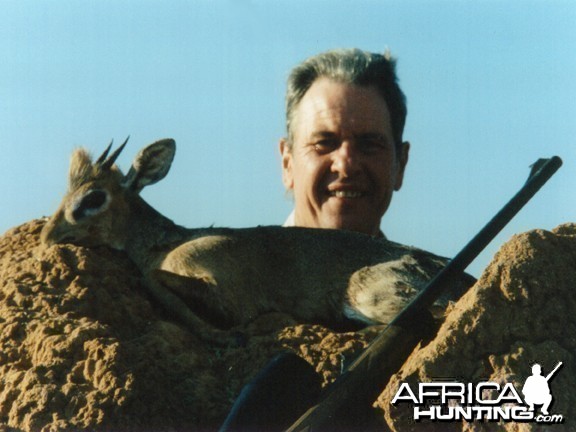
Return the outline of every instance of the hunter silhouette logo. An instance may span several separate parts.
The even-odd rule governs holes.
[[[522,388],[523,400],[513,383],[507,383],[503,384],[491,381],[486,381],[475,383],[448,382],[444,381],[420,383],[413,389],[408,382],[401,384],[391,402],[393,406],[409,402],[413,404],[413,419],[417,422],[424,420],[446,422],[462,421],[531,422],[546,424],[563,423],[564,419],[561,414],[549,414],[549,409],[553,399],[549,382],[560,368],[563,362],[559,362],[553,370],[546,376],[542,376],[542,367],[538,364],[532,365],[532,375],[526,379]],[[540,406],[540,413],[536,411],[536,406]]]
[[[541,405],[541,413],[545,415],[549,414],[548,410],[550,405],[552,402],[552,396],[549,385],[549,381],[562,365],[563,363],[559,362],[555,368],[545,378],[541,374],[542,370],[540,364],[534,364],[532,367],[532,375],[526,379],[525,383],[522,389],[525,401],[529,406],[531,411],[535,411],[535,405]]]

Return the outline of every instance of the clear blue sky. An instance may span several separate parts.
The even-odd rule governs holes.
[[[451,257],[519,190],[536,158],[561,155],[564,166],[469,269],[477,276],[501,244],[513,234],[536,228],[550,229],[576,217],[576,1],[261,1],[0,1],[0,233],[16,225],[54,212],[65,190],[69,153],[80,144],[98,154],[113,137],[119,143],[129,134],[132,140],[119,161],[125,170],[140,147],[162,137],[174,137],[179,148],[169,177],[142,193],[149,202],[176,222],[193,228],[210,225],[239,227],[282,223],[292,206],[282,187],[277,142],[284,133],[284,88],[289,69],[306,57],[331,48],[354,47],[383,52],[388,47],[398,59],[398,72],[408,100],[409,112],[405,137],[413,144],[404,187],[395,196],[382,228],[392,240],[418,246]]]

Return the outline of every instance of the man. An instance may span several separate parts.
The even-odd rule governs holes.
[[[540,364],[534,364],[532,367],[532,376],[527,378],[521,392],[524,394],[526,403],[530,406],[530,411],[535,411],[535,405],[542,405],[541,410],[542,414],[547,415],[549,414],[548,409],[552,402],[552,396],[550,392],[550,388],[548,382],[557,368],[545,378],[541,374],[542,370]]]
[[[395,70],[395,62],[387,55],[374,54],[355,49],[331,51],[312,57],[293,69],[289,77],[286,98],[287,137],[280,141],[283,181],[286,188],[294,193],[295,208],[284,226],[295,226],[349,230],[382,237],[380,222],[390,203],[394,191],[401,188],[409,151],[409,143],[403,142],[402,137],[407,112],[404,95],[398,85]],[[295,403],[310,407],[317,402],[313,381],[315,370],[292,353],[284,353],[271,362],[243,392],[221,430],[226,432],[249,429],[284,430],[304,412]],[[357,404],[351,402],[346,413],[357,430],[385,430],[382,417],[360,398]]]
[[[293,192],[295,207],[285,225],[351,230],[381,237],[380,222],[390,203],[393,192],[401,188],[409,151],[409,143],[401,141],[407,112],[404,95],[398,85],[395,70],[395,61],[388,55],[373,54],[356,49],[330,51],[310,58],[295,68],[289,76],[286,100],[287,137],[280,141],[284,187]]]

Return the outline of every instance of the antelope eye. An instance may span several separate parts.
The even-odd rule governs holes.
[[[102,190],[92,190],[82,198],[80,202],[71,214],[75,220],[83,219],[81,218],[98,213],[101,208],[106,204],[107,200],[107,193]]]
[[[81,203],[81,207],[88,209],[97,209],[105,203],[106,199],[106,192],[99,190],[94,190],[89,193],[82,199]]]

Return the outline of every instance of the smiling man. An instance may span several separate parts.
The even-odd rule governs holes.
[[[388,56],[353,49],[330,51],[310,58],[294,69],[289,78],[286,98],[287,136],[280,143],[284,186],[294,194],[295,209],[284,225],[351,230],[376,236],[381,235],[380,222],[390,203],[394,191],[400,189],[409,152],[409,143],[401,141],[407,112],[405,98],[397,82],[394,60]]]

